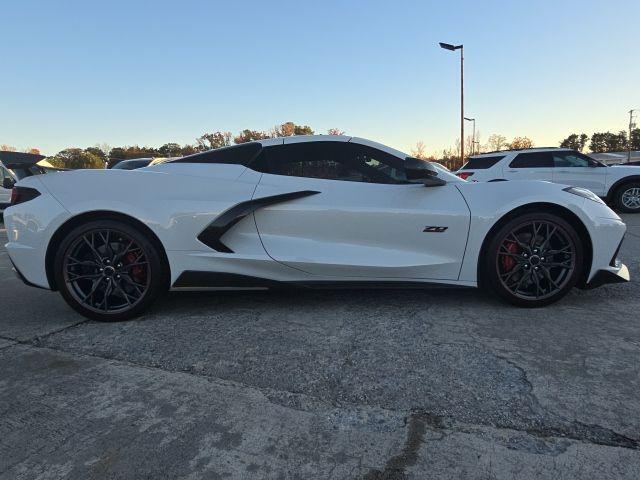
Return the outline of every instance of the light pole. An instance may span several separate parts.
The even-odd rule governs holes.
[[[631,109],[629,112],[629,128],[628,149],[628,158],[627,162],[629,163],[631,160],[631,139],[633,130],[636,126],[634,122],[634,117],[633,113],[638,109]]]
[[[464,68],[463,64],[464,60],[463,51],[463,45],[454,45],[440,42],[439,45],[441,48],[452,51],[460,50],[460,65],[461,97],[461,117],[460,122],[461,126],[460,147],[460,155],[461,167],[464,163]]]
[[[464,117],[464,121],[465,120],[473,122],[473,126],[472,143],[472,150],[471,155],[474,155],[475,153],[475,147],[476,143],[475,139],[476,125],[476,120],[477,119],[473,118]]]

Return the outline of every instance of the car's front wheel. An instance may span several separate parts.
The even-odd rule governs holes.
[[[528,307],[535,307],[547,305],[560,299],[575,286],[581,274],[583,261],[584,249],[577,233],[573,226],[559,216],[547,213],[528,213],[508,221],[499,229],[491,240],[485,253],[483,269],[486,283],[499,296],[516,305]]]
[[[58,247],[54,263],[54,275],[59,291],[70,306],[80,313],[89,318],[102,321],[117,321],[129,319],[140,314],[155,300],[164,288],[163,280],[164,276],[162,261],[157,248],[143,232],[128,223],[115,220],[107,219],[90,221],[73,229],[67,234]]]
[[[633,182],[624,185],[616,190],[615,199],[614,197],[615,206],[621,211],[627,213],[636,213],[640,212],[640,182]]]

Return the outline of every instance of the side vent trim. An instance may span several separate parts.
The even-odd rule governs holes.
[[[280,203],[321,193],[317,191],[306,190],[270,196],[254,199],[236,204],[223,212],[210,223],[198,236],[198,240],[216,251],[223,253],[234,253],[232,249],[225,245],[221,240],[222,236],[232,228],[236,224],[248,215],[259,209]]]

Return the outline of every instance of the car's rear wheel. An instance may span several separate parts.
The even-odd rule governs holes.
[[[615,199],[615,205],[620,211],[628,213],[636,213],[640,212],[640,182],[632,182],[622,186],[616,190]]]
[[[558,300],[574,287],[581,275],[584,249],[575,229],[561,217],[546,213],[528,213],[510,220],[500,228],[490,242],[484,258],[484,279],[492,291],[513,304],[528,307],[536,307],[550,304]]]
[[[110,219],[90,221],[70,231],[59,245],[54,262],[55,281],[63,297],[71,307],[88,318],[103,321],[117,321],[129,319],[142,313],[157,297],[163,289],[163,264],[157,248],[147,236],[135,227],[127,223]]]

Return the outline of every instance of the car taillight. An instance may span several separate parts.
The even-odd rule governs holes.
[[[473,175],[473,172],[457,172],[456,175],[465,180],[469,178],[469,177]]]
[[[12,190],[10,202],[11,205],[15,205],[21,203],[31,200],[39,196],[41,194],[36,189],[27,187],[14,186]]]

